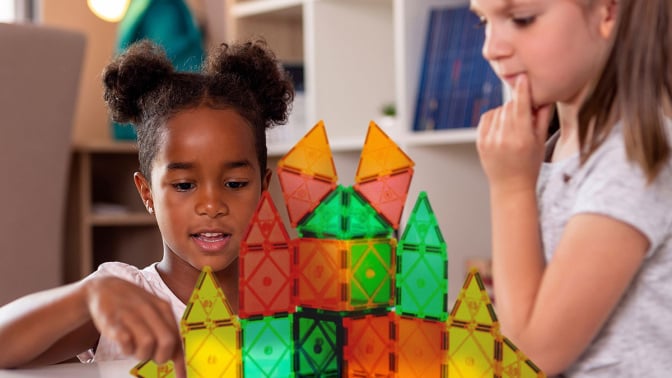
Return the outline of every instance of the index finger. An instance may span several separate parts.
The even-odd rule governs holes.
[[[172,359],[174,366],[174,370],[176,378],[187,378],[185,359],[183,351],[183,348],[179,347]]]
[[[516,79],[513,95],[514,108],[517,116],[522,117],[531,121],[532,111],[531,99],[528,80],[526,74],[520,74]]]

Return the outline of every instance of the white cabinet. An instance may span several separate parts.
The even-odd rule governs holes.
[[[419,133],[411,131],[430,7],[465,4],[464,0],[227,0],[227,30],[230,40],[243,40],[254,35],[263,36],[282,61],[304,64],[305,104],[303,115],[306,124],[292,125],[293,131],[284,142],[271,144],[269,150],[271,165],[311,127],[320,119],[324,120],[335,157],[340,183],[349,185],[353,183],[361,146],[370,120],[380,119],[383,105],[394,102],[397,110],[397,125],[388,133],[416,163],[415,172],[404,214],[408,217],[419,191],[427,191],[447,243],[449,256],[450,294],[449,303],[453,303],[465,276],[466,258],[490,256],[490,237],[488,191],[475,148],[475,129],[459,129]],[[282,197],[276,192],[273,197],[278,202]]]

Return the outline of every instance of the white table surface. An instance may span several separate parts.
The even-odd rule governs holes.
[[[111,361],[87,364],[79,363],[67,363],[37,368],[27,369],[5,370],[0,369],[0,378],[31,378],[54,377],[75,378],[79,377],[106,378],[131,377],[130,370],[139,362],[135,360],[118,360],[116,361]]]

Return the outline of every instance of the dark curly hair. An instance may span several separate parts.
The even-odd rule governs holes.
[[[231,45],[223,44],[212,51],[200,72],[177,72],[174,68],[162,47],[148,40],[136,42],[110,63],[103,72],[104,96],[113,121],[133,124],[137,132],[140,171],[151,183],[151,166],[159,147],[161,132],[167,121],[178,112],[204,105],[216,109],[234,109],[250,124],[254,131],[257,155],[263,177],[267,166],[266,128],[286,123],[294,93],[292,82],[280,65],[275,56],[264,41],[259,39]]]

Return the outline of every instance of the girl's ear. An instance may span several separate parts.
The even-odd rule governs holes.
[[[262,191],[267,190],[270,184],[270,182],[272,175],[272,170],[269,168],[267,168],[262,181]]]
[[[141,198],[143,203],[150,214],[153,214],[154,210],[153,200],[151,190],[149,183],[142,173],[138,172],[134,172],[134,182],[137,190]]]
[[[618,0],[602,0],[602,4],[600,6],[600,32],[603,37],[608,39],[611,38],[613,30],[618,20],[619,9]]]

